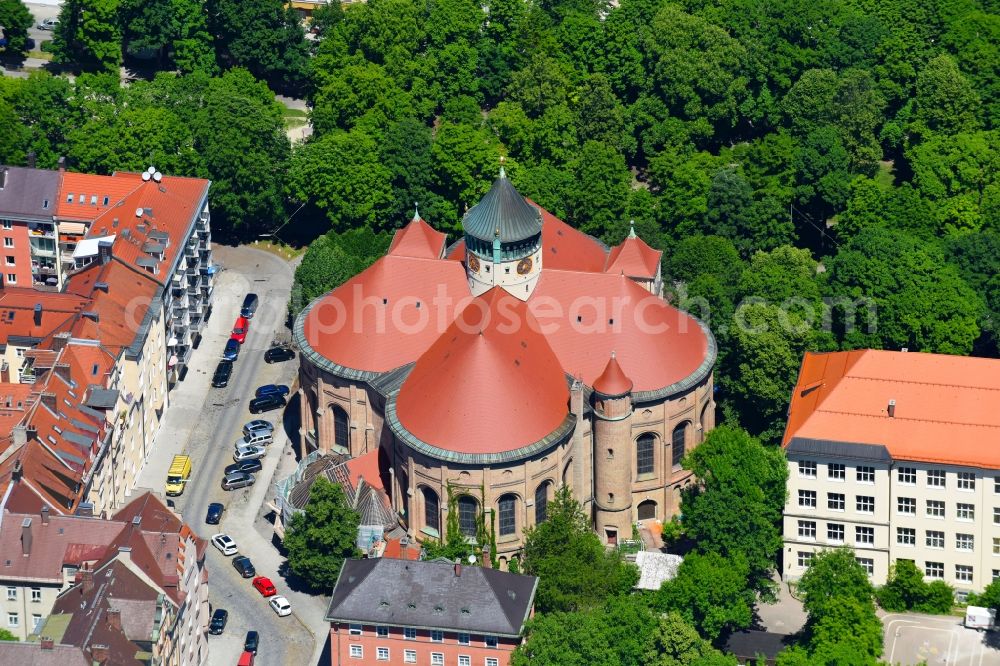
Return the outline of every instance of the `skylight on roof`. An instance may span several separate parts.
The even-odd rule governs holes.
[[[73,201],[73,197],[74,197],[73,193],[68,193],[67,196],[66,203],[72,203]]]

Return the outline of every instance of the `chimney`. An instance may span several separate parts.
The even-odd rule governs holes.
[[[103,664],[107,663],[109,656],[109,646],[102,644],[93,644],[91,647],[91,653],[92,661],[96,664]]]
[[[54,641],[51,637],[45,636],[40,637],[40,648],[43,650],[54,650]]]
[[[112,256],[112,250],[113,242],[109,240],[101,240],[98,244],[98,253],[99,261],[101,265],[107,264],[110,260]]]
[[[88,594],[93,588],[94,583],[93,578],[93,571],[88,568],[80,572],[81,578],[81,594]]]
[[[41,325],[43,309],[42,303],[39,302],[34,305],[33,316],[33,320],[35,325],[37,326]]]
[[[896,403],[895,399],[890,399],[888,405],[887,410],[889,418],[894,418],[895,414]]]
[[[35,151],[29,151],[26,156],[26,164],[28,168],[36,168],[36,160],[37,156]]]
[[[66,345],[70,337],[70,333],[66,332],[61,332],[54,335],[53,336],[50,343],[50,349],[57,352],[62,350]]]
[[[482,567],[486,569],[492,568],[491,553],[490,548],[488,544],[484,544],[482,551]]]
[[[25,557],[29,556],[31,552],[32,542],[32,531],[31,529],[32,521],[30,517],[24,517],[22,524],[21,536],[22,548],[22,552]]]
[[[66,160],[65,156],[59,156],[57,163],[59,172],[64,172],[66,168]]]
[[[27,426],[22,424],[14,426],[12,433],[14,446],[22,446],[26,444],[28,440],[27,433]],[[20,461],[15,464],[15,472],[19,473],[20,471],[19,467]]]
[[[115,609],[109,608],[107,611],[107,618],[108,626],[112,629],[120,631],[122,629],[121,620],[121,613],[120,609]]]
[[[46,505],[41,508],[40,513],[41,521],[42,525],[48,525],[50,516],[50,508]]]
[[[457,557],[454,564],[454,572],[456,577],[461,577],[462,566],[460,561]]]

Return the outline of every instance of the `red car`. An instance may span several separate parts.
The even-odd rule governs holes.
[[[241,315],[236,321],[231,335],[231,339],[236,341],[242,345],[245,341],[248,332],[249,320]]]
[[[272,582],[268,577],[259,576],[254,578],[252,582],[253,587],[258,590],[263,597],[270,597],[276,595],[276,589]]]

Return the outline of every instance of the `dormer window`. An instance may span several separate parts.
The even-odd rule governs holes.
[[[91,205],[96,205],[97,201],[97,195],[91,195],[90,202]]]
[[[103,206],[108,206],[109,204],[109,196],[107,195],[106,194],[103,198]]]
[[[48,199],[44,199],[43,202],[43,209],[48,209],[49,207],[50,202]]]
[[[69,204],[73,203],[73,199],[74,195],[72,193],[68,193],[70,194],[67,194],[66,203],[70,203]]]

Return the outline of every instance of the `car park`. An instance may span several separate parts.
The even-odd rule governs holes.
[[[241,307],[240,315],[248,319],[252,319],[257,309],[259,302],[259,297],[254,293],[248,293],[245,297]]]
[[[285,398],[279,395],[266,395],[261,397],[252,399],[249,405],[249,412],[256,414],[282,408],[287,404]]]
[[[228,619],[228,612],[224,609],[219,608],[215,610],[211,618],[209,629],[209,634],[218,635],[222,634],[227,623]]]
[[[225,556],[235,555],[238,551],[238,548],[235,541],[228,535],[224,534],[217,534],[211,537],[212,544]]]
[[[233,339],[229,339],[226,343],[223,353],[223,360],[234,361],[238,359],[240,347],[240,343]]]
[[[252,584],[255,589],[264,597],[269,597],[274,596],[277,592],[273,582],[268,577],[260,576],[253,579]]]
[[[235,462],[240,462],[246,460],[261,458],[266,455],[266,451],[265,447],[258,445],[251,445],[247,446],[241,446],[236,449],[233,457]]]
[[[39,22],[35,27],[39,30],[55,30],[59,23],[59,19],[54,17],[52,18],[47,18]]]
[[[257,431],[252,431],[249,435],[245,435],[236,441],[234,445],[236,447],[257,445],[266,446],[272,443],[273,439],[271,433],[263,430],[259,430]]]
[[[273,434],[274,424],[264,419],[255,419],[244,424],[242,431],[244,436],[253,431],[266,431]]]
[[[265,352],[265,362],[270,364],[271,363],[281,362],[291,360],[295,358],[295,352],[290,348],[286,346],[276,346],[269,349]]]
[[[258,472],[262,469],[262,465],[259,459],[252,459],[230,464],[224,470],[224,474],[227,476],[234,473],[239,473],[250,474]]]
[[[276,614],[282,617],[287,616],[291,614],[291,606],[287,599],[283,596],[275,596],[270,599],[269,604]]]
[[[249,321],[245,316],[241,316],[236,319],[231,335],[231,340],[236,340],[239,344],[243,344],[245,342],[249,326]]]
[[[244,578],[252,578],[257,575],[255,569],[250,559],[245,556],[237,556],[232,561],[232,565],[240,574]]]
[[[220,503],[210,503],[208,506],[205,522],[208,524],[216,525],[220,523],[224,510],[224,505]]]
[[[233,363],[231,360],[221,360],[217,366],[212,379],[212,386],[216,388],[222,388],[227,386],[232,373]]]
[[[279,395],[284,398],[289,394],[290,390],[287,385],[281,385],[269,384],[256,388],[255,397],[260,398],[269,395]]]
[[[255,475],[241,472],[228,473],[223,479],[222,484],[222,490],[232,490],[244,488],[251,486],[255,483]]]

